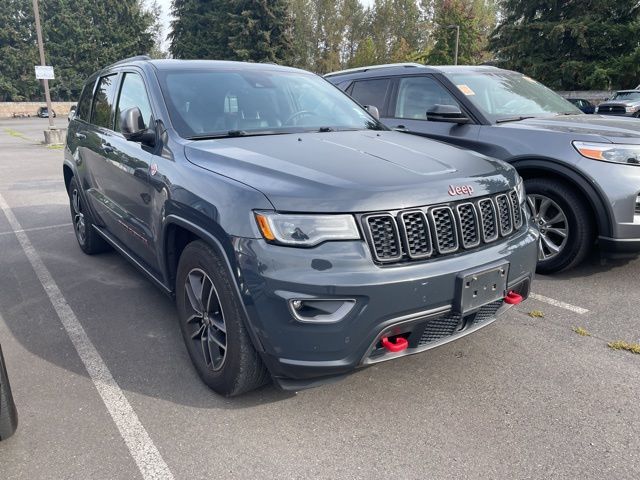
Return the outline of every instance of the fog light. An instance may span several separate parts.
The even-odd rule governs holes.
[[[290,299],[288,303],[291,313],[296,320],[305,323],[335,323],[340,321],[346,317],[351,311],[356,303],[355,299],[326,299],[308,298],[306,299]]]

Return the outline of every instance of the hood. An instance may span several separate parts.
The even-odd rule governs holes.
[[[449,187],[471,186],[474,197],[507,190],[515,185],[516,177],[515,170],[503,162],[441,143],[397,132],[364,130],[360,131],[293,134],[216,139],[189,142],[185,147],[185,154],[189,161],[203,168],[246,184],[264,193],[277,210],[292,212],[363,212],[404,208],[446,202],[464,197],[448,195]]]
[[[620,143],[640,144],[640,121],[634,118],[597,115],[576,114],[578,115],[567,115],[526,119],[521,121],[497,124],[498,128],[512,128],[547,131],[570,134],[573,140]]]

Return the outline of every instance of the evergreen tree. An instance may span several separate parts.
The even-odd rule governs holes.
[[[291,33],[292,24],[287,0],[237,0],[231,4],[231,12],[229,16],[229,46],[232,59],[244,61],[286,63],[292,54]]]
[[[153,47],[152,15],[142,7],[140,0],[104,0],[97,2],[90,0],[40,0],[40,11],[47,64],[54,66],[56,78],[49,82],[53,100],[76,100],[87,77],[96,70],[125,57],[147,53]],[[31,0],[1,0],[0,6],[0,57],[3,63],[0,72],[0,100],[38,100],[43,96],[39,83],[35,80],[34,66],[39,63],[32,5]]]
[[[455,25],[460,26],[458,64],[478,64],[490,58],[487,51],[487,38],[495,25],[496,11],[495,1],[485,0],[436,0],[432,4],[435,25],[432,35],[433,47],[427,57],[428,63],[436,65],[454,64],[456,32]]]
[[[172,12],[174,19],[171,24],[171,31],[169,35],[170,45],[170,52],[174,58],[183,59],[229,59],[232,54],[228,44],[229,38],[229,32],[228,27],[231,2],[222,0],[173,0]]]
[[[619,88],[635,87],[640,76],[640,2],[636,0],[559,0],[542,2],[530,0],[504,0],[502,21],[492,35],[491,46],[500,65],[523,72],[556,89]]]

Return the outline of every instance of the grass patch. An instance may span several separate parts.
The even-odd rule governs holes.
[[[9,135],[13,137],[18,138],[25,140],[28,140],[28,138],[20,132],[16,130],[9,128],[5,128],[4,131]]]
[[[591,336],[591,333],[589,332],[585,329],[581,327],[572,327],[572,330],[577,334],[581,336]]]
[[[640,354],[640,343],[631,343],[624,341],[616,341],[614,342],[609,342],[608,347],[615,350],[625,350],[635,354]]]
[[[534,310],[530,312],[529,311],[528,315],[533,318],[544,318],[545,316],[545,315],[542,311],[538,310]]]
[[[64,149],[64,145],[60,144],[56,144],[52,145],[46,145],[46,148],[56,150],[60,150]]]

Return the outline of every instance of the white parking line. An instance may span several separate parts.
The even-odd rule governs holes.
[[[580,314],[584,314],[589,312],[589,310],[581,307],[576,306],[538,294],[532,293],[528,297],[565,309]]]
[[[173,475],[129,402],[113,377],[107,366],[91,341],[48,270],[12,211],[2,195],[0,193],[0,208],[4,213],[24,252],[44,289],[97,390],[126,444],[142,475],[145,480],[173,480]]]
[[[30,232],[44,230],[48,229],[52,229],[64,227],[69,227],[73,225],[72,223],[64,223],[66,224],[61,224],[46,226],[23,229],[16,231],[13,230],[5,232],[0,232],[0,236],[7,235],[14,235],[15,233],[22,232]]]

